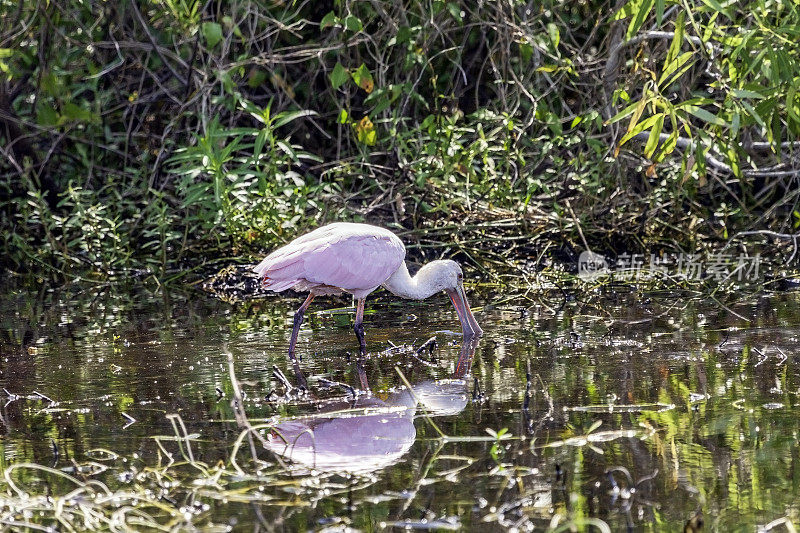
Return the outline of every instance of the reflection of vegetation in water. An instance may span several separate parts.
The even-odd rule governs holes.
[[[257,462],[237,426],[224,343],[230,349],[245,398],[242,402],[251,424],[269,426],[315,412],[317,402],[348,395],[339,388],[327,388],[315,376],[345,383],[359,382],[346,359],[353,331],[330,315],[315,315],[301,337],[301,364],[318,399],[307,397],[282,403],[264,399],[281,386],[269,376],[272,364],[287,370],[285,323],[291,312],[278,301],[231,305],[190,295],[87,295],[86,300],[43,293],[38,303],[21,297],[3,304],[0,385],[19,398],[3,398],[0,460],[8,478],[0,481],[3,520],[84,529],[84,517],[99,527],[117,523],[141,530],[151,520],[176,527],[225,525],[235,516],[241,526],[261,520],[298,528],[307,523],[344,524],[367,530],[382,522],[418,527],[423,519],[443,527],[492,525],[538,529],[603,520],[615,531],[626,524],[677,531],[700,509],[708,529],[768,523],[785,517],[797,524],[798,485],[793,466],[798,460],[796,404],[800,373],[791,354],[797,351],[796,296],[773,297],[735,306],[734,310],[760,326],[756,329],[714,305],[689,301],[675,308],[669,297],[635,305],[623,300],[609,304],[593,297],[551,311],[535,304],[526,314],[508,305],[480,312],[487,332],[475,355],[467,405],[461,413],[416,420],[416,441],[395,465],[354,477],[330,473],[305,474],[265,452],[256,440]],[[387,401],[391,387],[402,385],[394,366],[413,384],[449,376],[459,350],[439,334],[440,346],[431,358],[401,350],[379,353],[389,339],[398,345],[415,345],[454,320],[445,301],[412,308],[426,317],[424,334],[405,308],[377,305],[366,369],[377,398]],[[128,427],[123,411],[137,421]],[[702,312],[707,326],[696,326]]]

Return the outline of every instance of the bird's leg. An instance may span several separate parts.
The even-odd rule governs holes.
[[[294,322],[289,349],[289,356],[293,362],[296,362],[295,353],[295,348],[300,328],[303,321],[305,311],[309,307],[315,296],[314,294],[309,294],[309,295],[304,302],[296,312],[294,316]]]
[[[365,369],[363,365],[364,360],[363,357],[358,357],[356,360],[356,369],[361,387],[362,391],[367,392],[369,391],[369,386],[367,377]]]
[[[360,352],[362,356],[366,355],[366,346],[363,322],[363,318],[365,302],[365,298],[358,299],[356,314],[353,328],[360,344]]]
[[[369,387],[365,370],[363,366],[363,359],[366,354],[366,346],[363,322],[363,318],[365,303],[365,298],[363,298],[358,300],[355,319],[353,327],[355,333],[359,341],[360,347],[360,354],[356,362],[356,369],[359,376],[359,380],[363,391],[368,391]]]

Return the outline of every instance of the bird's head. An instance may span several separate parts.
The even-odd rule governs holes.
[[[465,336],[481,335],[483,332],[472,314],[466,296],[463,284],[463,273],[459,264],[451,260],[435,260],[422,267],[418,273],[418,277],[423,278],[436,292],[443,291],[447,293],[456,309]]]

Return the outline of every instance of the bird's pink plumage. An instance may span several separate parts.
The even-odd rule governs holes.
[[[270,254],[253,270],[264,279],[264,286],[277,292],[299,285],[305,290],[314,291],[315,287],[337,288],[347,292],[370,292],[385,282],[404,261],[405,249],[400,239],[388,230],[364,224],[346,223],[334,223],[320,228],[298,238]]]

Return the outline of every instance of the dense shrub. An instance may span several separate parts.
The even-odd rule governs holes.
[[[797,222],[797,136],[800,131],[797,4],[761,0],[750,5],[642,0],[607,2],[247,2],[232,3],[171,0],[96,3],[58,0],[0,3],[0,148],[0,220],[4,260],[12,269],[47,268],[58,276],[81,272],[99,278],[142,270],[162,276],[188,258],[252,251],[270,246],[309,226],[331,219],[371,219],[413,227],[444,218],[513,216],[526,225],[532,219],[565,232],[561,237],[575,243],[582,226],[584,238],[610,246],[636,246],[644,238],[689,242],[700,236],[725,238],[731,229],[754,224],[786,232]]]

